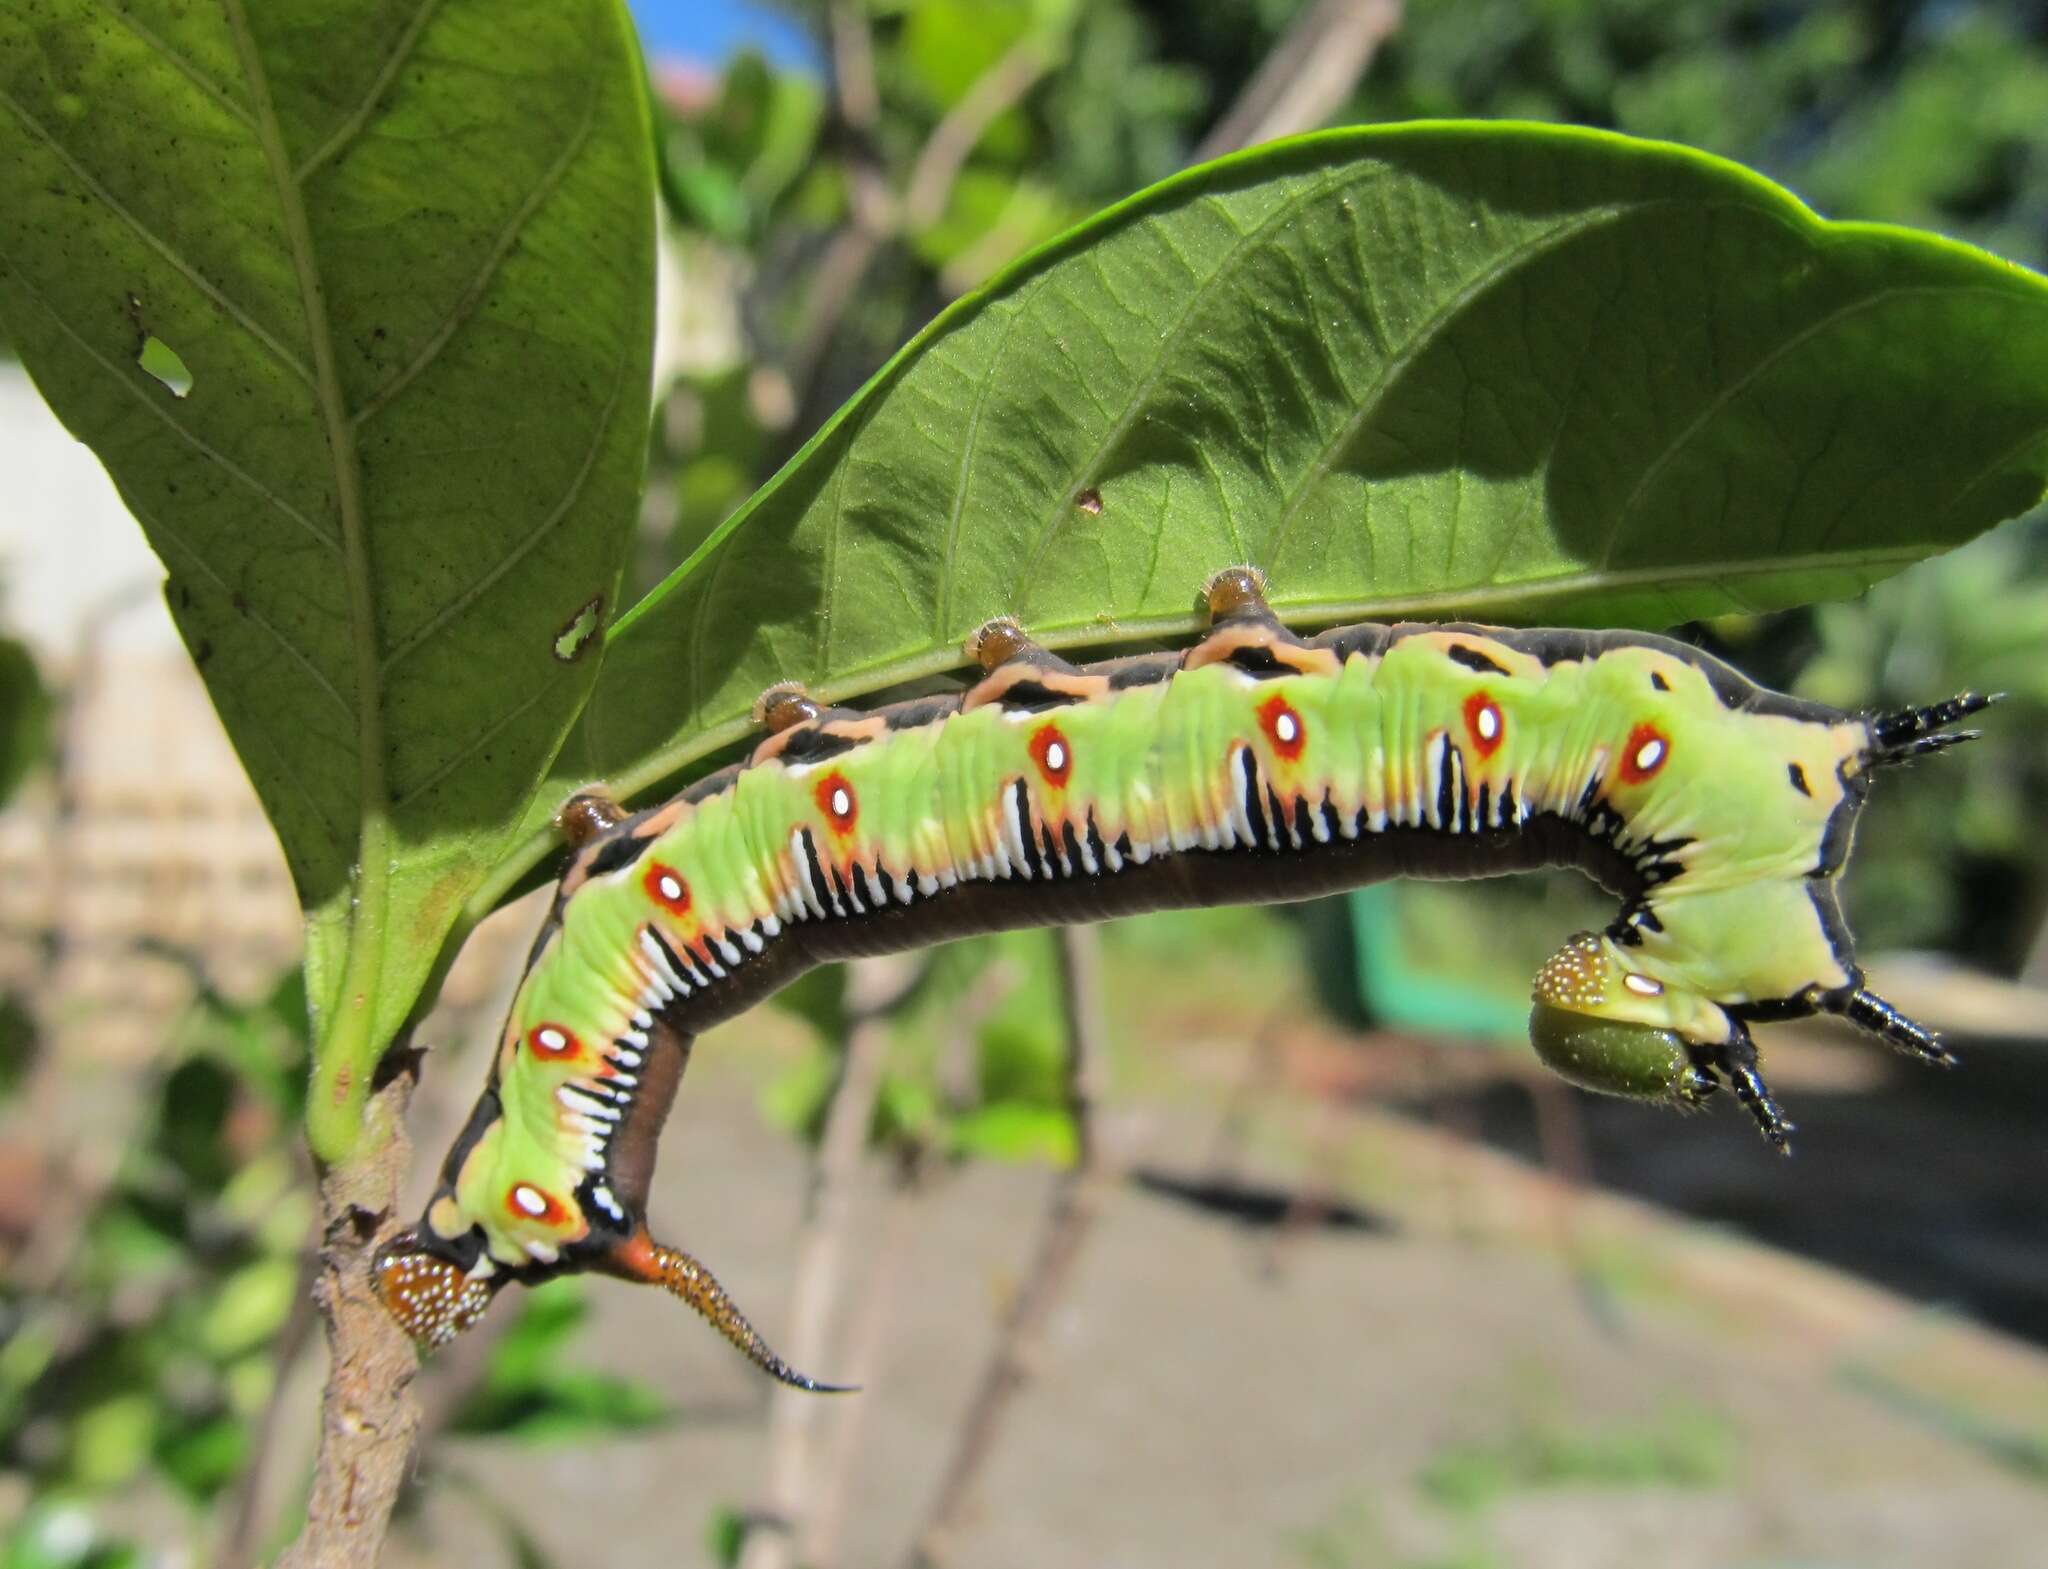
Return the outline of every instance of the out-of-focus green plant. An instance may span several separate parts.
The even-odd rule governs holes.
[[[2048,25],[2037,7],[1992,0],[1824,0],[1789,7],[1774,0],[1569,0],[1529,6],[1517,0],[1439,0],[1410,8],[1353,102],[1359,118],[1388,119],[1479,113],[1554,119],[1679,140],[1756,165],[1834,215],[1933,226],[2027,261],[2048,250],[2048,122],[2038,109],[2048,92]]]
[[[196,1536],[203,1514],[249,1463],[254,1428],[276,1377],[274,1345],[300,1296],[313,1205],[300,1140],[305,1087],[307,1015],[301,977],[295,969],[268,996],[235,1002],[204,986],[132,1107],[132,1127],[104,1189],[90,1194],[65,1237],[39,1240],[52,1262],[25,1281],[14,1271],[0,1292],[0,1470],[24,1478],[49,1507],[23,1517],[1,1563],[111,1563],[124,1561],[92,1525],[92,1501],[146,1480],[189,1502]]]
[[[1999,532],[1849,604],[1820,606],[1812,612],[1819,649],[1799,679],[1801,692],[1842,706],[1899,706],[1912,694],[1977,689],[2007,693],[2007,701],[1979,722],[1982,739],[1958,753],[1962,766],[1907,770],[1872,803],[1859,836],[1857,874],[1847,888],[1849,911],[1865,939],[1887,945],[1952,946],[1988,962],[2017,966],[2035,944],[2048,892],[2048,850],[2040,830],[2040,805],[2048,793],[2048,544],[2048,530]]]
[[[1066,1035],[1047,932],[1024,930],[950,944],[934,953],[910,996],[888,1015],[890,1053],[876,1093],[871,1140],[902,1155],[1064,1161],[1073,1158],[1076,1137],[1067,1113],[1062,1075]],[[836,971],[815,972],[782,995],[783,1005],[813,1025],[818,1034],[810,1052],[764,1090],[763,1106],[771,1120],[812,1141],[818,1137],[838,1078],[847,1029],[844,975]]]
[[[674,1412],[658,1392],[645,1383],[574,1366],[569,1353],[589,1312],[584,1281],[563,1279],[534,1290],[521,1304],[517,1321],[496,1341],[482,1377],[451,1417],[450,1432],[542,1442],[565,1442],[600,1434],[634,1431],[668,1422]]]

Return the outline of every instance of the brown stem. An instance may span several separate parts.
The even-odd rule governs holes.
[[[1235,101],[1204,138],[1195,155],[1198,162],[1279,137],[1319,127],[1340,108],[1364,74],[1381,45],[1397,29],[1402,18],[1402,0],[1321,0],[1302,11],[1269,53]]]
[[[1109,1166],[1094,1115],[1103,1057],[1098,968],[1098,934],[1093,927],[1066,927],[1057,934],[1068,1049],[1065,1094],[1077,1141],[1077,1161],[1056,1183],[1038,1249],[1013,1300],[961,1428],[930,1513],[907,1560],[914,1569],[936,1569],[951,1559],[975,1482],[994,1448],[1006,1417],[1030,1376],[1045,1326],[1065,1291],[1108,1184]]]
[[[409,1387],[420,1366],[414,1344],[370,1289],[370,1256],[396,1228],[397,1189],[410,1152],[402,1121],[416,1078],[405,1070],[373,1092],[356,1154],[323,1172],[321,1186],[323,1250],[314,1297],[326,1325],[331,1367],[323,1398],[322,1425],[305,1527],[278,1561],[278,1569],[366,1569],[377,1562],[394,1503],[409,1471],[420,1414]]]

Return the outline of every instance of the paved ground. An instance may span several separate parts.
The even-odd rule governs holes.
[[[1043,1369],[1004,1434],[953,1562],[972,1566],[1301,1564],[1312,1569],[1606,1569],[1819,1565],[2017,1569],[2048,1564],[2048,1492],[2023,1464],[2048,1415],[2048,1362],[2015,1343],[1980,1335],[1841,1277],[1607,1200],[1561,1211],[1547,1182],[1373,1112],[1322,1113],[1283,1099],[1260,1110],[1231,1185],[1211,1186],[1216,1115],[1197,1103],[1141,1108],[1145,1159],[1160,1179],[1114,1193],[1053,1328]],[[683,1418],[665,1431],[561,1451],[468,1440],[441,1444],[403,1564],[510,1561],[458,1472],[499,1498],[557,1564],[582,1568],[709,1564],[706,1529],[715,1509],[757,1499],[764,1468],[764,1387],[702,1328],[652,1293],[601,1287],[588,1357],[668,1391]],[[888,1352],[864,1394],[830,1406],[827,1420],[855,1422],[841,1564],[895,1565],[921,1517],[1049,1190],[1045,1173],[983,1167],[916,1199],[908,1249],[891,1262]],[[711,1260],[771,1336],[781,1327],[801,1175],[789,1144],[762,1128],[736,1053],[703,1052],[668,1136],[657,1210],[676,1237]],[[1300,1175],[1305,1147],[1355,1207],[1277,1240],[1264,1183],[1283,1191]]]

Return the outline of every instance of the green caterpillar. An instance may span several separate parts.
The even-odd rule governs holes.
[[[1725,1082],[1775,1147],[1792,1131],[1760,1074],[1751,1023],[1832,1011],[1931,1064],[1951,1061],[1935,1036],[1865,990],[1835,893],[1873,768],[1971,738],[1945,728],[1991,700],[1972,693],[1924,708],[1862,718],[1768,692],[1701,652],[1653,635],[1439,625],[1355,625],[1303,640],[1274,618],[1254,570],[1235,567],[1207,585],[1212,632],[1182,654],[1136,655],[1078,668],[1033,645],[1011,621],[989,623],[968,645],[984,675],[965,695],[914,700],[870,713],[822,709],[792,685],[769,689],[755,714],[768,733],[749,758],[632,817],[596,794],[572,799],[559,821],[575,852],[516,996],[483,1093],[421,1222],[380,1251],[374,1268],[381,1297],[418,1341],[437,1346],[474,1322],[503,1284],[589,1268],[667,1288],[691,1304],[767,1372],[792,1385],[826,1389],[775,1357],[701,1263],[652,1239],[643,1216],[658,1136],[696,1036],[823,961],[921,946],[965,934],[1215,903],[1297,899],[1395,876],[1472,877],[1552,865],[1580,866],[1625,901],[1605,933],[1576,935],[1536,976],[1531,1039],[1548,1065],[1588,1088],[1691,1107]]]

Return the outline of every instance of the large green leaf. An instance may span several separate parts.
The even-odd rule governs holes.
[[[891,363],[779,476],[613,630],[602,678],[562,759],[563,774],[642,791],[744,733],[749,700],[778,678],[839,698],[957,666],[960,639],[988,616],[1011,613],[1051,646],[1098,645],[1195,631],[1202,575],[1229,562],[1263,564],[1281,611],[1302,624],[1387,616],[1667,624],[1690,617],[1843,595],[2034,505],[2048,487],[2048,281],[1976,250],[1894,227],[1827,223],[1748,170],[1683,149],[1551,126],[1426,124],[1324,133],[1196,169],[1114,208],[955,305]],[[500,887],[542,852],[536,837],[493,880]]]
[[[166,565],[171,609],[281,838],[309,920],[308,976],[322,1031],[311,1129],[324,1156],[347,1148],[375,1055],[405,1018],[449,927],[526,807],[595,673],[594,640],[564,630],[608,620],[644,453],[651,309],[653,177],[641,68],[618,0],[12,0],[0,13],[0,314],[39,386],[68,427],[99,454]]]

